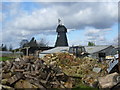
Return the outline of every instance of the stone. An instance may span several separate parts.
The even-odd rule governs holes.
[[[99,68],[94,67],[93,70],[94,72],[98,73],[103,69]]]
[[[20,58],[16,58],[15,61],[21,61]]]
[[[118,73],[114,72],[116,73],[109,74],[103,77],[99,77],[98,80],[100,89],[101,88],[111,88],[119,82],[120,82],[120,78],[118,77],[120,77]]]

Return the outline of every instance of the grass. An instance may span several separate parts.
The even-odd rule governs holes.
[[[98,88],[91,87],[87,85],[83,84],[81,79],[75,79],[75,86],[71,89],[74,90],[98,90]]]
[[[71,89],[74,90],[99,90],[96,88],[91,87],[84,85],[81,85],[77,86]]]
[[[4,61],[11,60],[11,58],[9,57],[0,57],[0,61]]]

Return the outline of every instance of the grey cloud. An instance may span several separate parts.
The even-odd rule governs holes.
[[[15,27],[25,29],[32,30],[30,29],[37,30],[42,30],[55,29],[55,27],[57,23],[57,20],[60,16],[66,26],[71,29],[75,28],[76,29],[82,29],[86,27],[87,26],[91,26],[97,28],[108,28],[116,22],[117,22],[117,11],[115,10],[116,6],[114,5],[110,5],[106,3],[63,3],[53,3],[53,6],[50,6],[46,8],[34,11],[33,11],[31,15],[26,15],[26,14],[21,17],[18,17],[14,22],[14,26],[17,26]]]
[[[14,38],[10,40],[14,40],[13,41],[17,38],[14,37],[18,37],[18,39],[22,38],[23,37],[30,37],[36,34],[55,34],[55,30],[57,25],[57,19],[61,17],[62,21],[69,30],[73,30],[71,29],[78,30],[83,29],[88,26],[93,27],[97,29],[102,28],[100,29],[110,28],[113,24],[117,22],[117,14],[118,16],[117,10],[114,10],[117,8],[117,4],[101,3],[96,2],[92,3],[91,2],[85,3],[86,2],[74,3],[70,3],[67,2],[63,3],[41,3],[43,8],[39,8],[34,10],[29,13],[26,11],[22,11],[20,5],[20,3],[16,3],[16,5],[13,4],[11,8],[7,8],[10,7],[9,5],[5,7],[4,8],[4,9],[10,11],[6,13],[6,15],[15,16],[11,21],[7,22],[3,25],[4,29],[3,33],[10,32],[6,34],[8,35],[5,39],[3,35],[3,40],[6,41],[7,41],[9,37]],[[87,35],[89,39],[93,40],[97,37],[101,37],[99,35],[85,34]],[[103,37],[102,39],[104,39]],[[97,38],[96,40],[98,40]],[[12,10],[13,9],[15,10]]]
[[[101,29],[89,28],[90,29],[86,28],[86,34],[85,32],[86,39],[87,41],[91,41],[96,43],[97,45],[102,44],[108,44],[107,39],[105,37],[108,31],[112,29],[102,29],[104,30]]]

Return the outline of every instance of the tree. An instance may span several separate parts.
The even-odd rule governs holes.
[[[2,51],[3,45],[3,43],[0,47],[0,51]]]
[[[7,51],[7,46],[2,44],[2,51]]]
[[[95,43],[91,42],[88,42],[88,46],[95,46]]]
[[[12,51],[12,45],[10,43],[9,50],[10,51]]]
[[[33,36],[32,38],[28,44],[30,47],[37,47],[38,46],[37,42]]]
[[[27,39],[23,39],[20,43],[20,47],[22,48],[26,45],[24,44],[28,44],[28,40]]]
[[[46,42],[46,41],[43,37],[38,44],[39,47],[47,47],[48,46],[48,42]]]

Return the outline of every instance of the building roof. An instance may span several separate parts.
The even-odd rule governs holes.
[[[118,48],[118,45],[112,45],[113,47]]]
[[[109,47],[111,47],[111,45],[100,45],[96,46],[85,46],[85,48],[86,52],[91,53],[95,53],[103,50]]]
[[[69,47],[58,47],[48,50],[46,50],[40,53],[39,56],[40,57],[42,57],[46,55],[47,54],[55,53],[62,52],[67,52],[69,49]]]
[[[114,60],[114,61],[111,60],[108,65],[109,65],[108,70],[107,68],[108,73],[118,64],[118,60]]]

